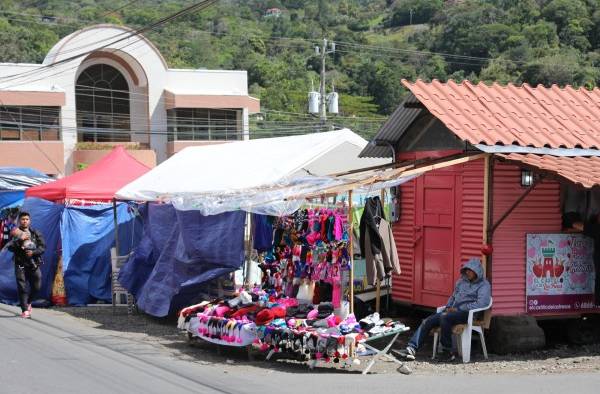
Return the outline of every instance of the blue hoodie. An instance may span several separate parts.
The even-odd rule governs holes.
[[[484,277],[482,265],[480,259],[472,258],[461,269],[461,277],[456,283],[454,291],[452,295],[445,306],[455,308],[460,311],[466,311],[486,307],[489,305],[491,298],[491,287],[489,282]],[[469,269],[476,273],[477,277],[473,282],[469,281],[464,273],[464,269]]]

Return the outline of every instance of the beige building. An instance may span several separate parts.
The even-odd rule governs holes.
[[[51,175],[70,174],[80,165],[92,163],[108,151],[100,149],[105,145],[123,144],[130,145],[132,153],[144,163],[155,165],[186,146],[249,138],[248,115],[260,111],[260,101],[248,96],[247,71],[170,69],[156,47],[144,37],[125,27],[110,25],[97,25],[77,31],[65,37],[50,50],[42,64],[0,63],[0,166],[18,166],[31,167]]]

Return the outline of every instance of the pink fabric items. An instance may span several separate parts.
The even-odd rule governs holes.
[[[312,309],[307,315],[307,319],[309,320],[313,320],[317,318],[318,314],[318,309]]]
[[[226,306],[217,306],[214,311],[214,315],[218,317],[224,317],[226,313],[230,311],[230,308]]]
[[[343,236],[343,221],[340,215],[336,214],[335,217],[334,228],[334,232],[335,240],[340,241],[338,240],[342,240]]]

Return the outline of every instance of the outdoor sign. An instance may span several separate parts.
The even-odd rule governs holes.
[[[532,314],[566,312],[579,312],[594,309],[594,291],[595,275],[593,259],[593,240],[580,234],[527,234],[526,300],[527,312]]]

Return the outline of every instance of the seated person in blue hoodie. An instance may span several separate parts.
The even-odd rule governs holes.
[[[401,356],[409,360],[414,360],[417,351],[423,344],[433,328],[441,327],[441,334],[442,354],[440,359],[446,361],[452,361],[455,357],[452,351],[452,329],[454,325],[467,323],[469,310],[483,308],[489,305],[491,297],[491,287],[488,281],[484,278],[482,265],[480,259],[471,259],[460,269],[461,277],[457,282],[453,293],[447,303],[444,311],[430,316],[423,321],[410,340],[406,349],[399,352]]]

